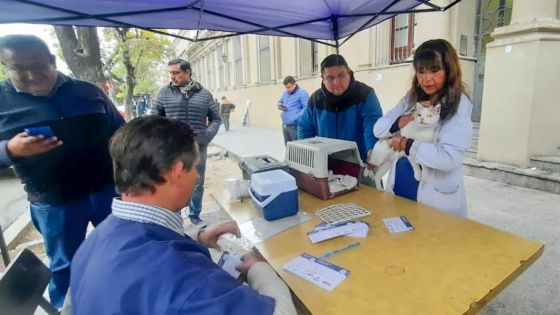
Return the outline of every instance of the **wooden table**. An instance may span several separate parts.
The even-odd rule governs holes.
[[[317,217],[274,236],[256,246],[310,312],[316,314],[450,314],[475,313],[529,267],[543,253],[544,245],[473,221],[456,217],[426,206],[386,193],[382,193],[362,185],[359,190],[325,201],[304,192],[299,192],[300,210],[312,213],[332,204],[353,202],[375,213],[363,219],[370,223],[370,229],[367,239],[341,237],[313,245],[305,235],[320,221]],[[360,246],[333,257],[328,260],[350,270],[352,274],[333,291],[329,292],[283,270],[285,264],[304,252],[317,256],[352,243],[360,241]],[[218,203],[240,224],[261,215],[249,200],[231,202],[227,190],[220,190],[212,194]],[[390,234],[380,219],[405,215],[414,227],[414,231],[397,234]]]

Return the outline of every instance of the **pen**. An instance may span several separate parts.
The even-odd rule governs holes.
[[[357,242],[352,244],[351,244],[339,249],[337,249],[327,252],[318,258],[324,259],[327,259],[337,254],[342,252],[356,247],[361,244],[359,243],[361,242]]]

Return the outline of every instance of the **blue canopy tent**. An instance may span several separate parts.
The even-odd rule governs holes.
[[[460,0],[451,1],[447,6],[438,6],[427,0],[260,0],[254,1],[238,0],[58,0],[0,0],[0,23],[29,23],[82,26],[129,27],[144,29],[192,41],[207,40],[244,34],[254,34],[298,37],[322,43],[337,48],[358,32],[377,24],[397,14],[444,11],[457,4]],[[167,33],[157,29],[208,30],[230,32],[229,34],[198,39],[198,31],[193,38]],[[427,6],[423,9],[415,9],[422,4]]]

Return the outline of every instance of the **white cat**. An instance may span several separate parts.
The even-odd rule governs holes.
[[[441,105],[438,104],[434,106],[426,107],[419,103],[417,103],[413,114],[415,118],[400,130],[401,136],[412,139],[422,141],[433,141],[435,130],[440,120],[440,115]],[[369,163],[377,167],[375,173],[366,169],[363,171],[365,176],[373,177],[375,181],[377,189],[382,192],[381,179],[390,169],[395,161],[405,154],[402,152],[397,152],[392,150],[389,144],[390,139],[379,139],[376,143],[368,160]],[[419,164],[415,163],[409,159],[413,168],[415,180],[424,181],[426,172],[422,170]]]

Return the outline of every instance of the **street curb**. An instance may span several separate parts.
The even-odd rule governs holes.
[[[26,211],[16,219],[4,232],[4,237],[6,241],[7,247],[11,250],[15,248],[22,238],[32,227],[31,219],[29,211]]]
[[[228,151],[226,150],[220,146],[213,144],[211,145],[213,146],[209,146],[207,150],[207,158],[221,155],[224,151]]]
[[[217,144],[213,143],[213,145],[220,148],[224,151],[226,152],[226,156],[231,158],[238,162],[239,161],[243,158],[242,157],[238,155],[234,152],[229,150],[224,146]]]

